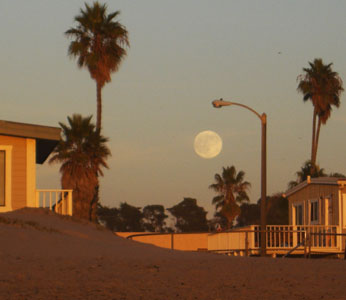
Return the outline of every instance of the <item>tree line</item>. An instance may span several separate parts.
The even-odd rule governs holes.
[[[125,202],[121,203],[119,208],[110,208],[99,204],[97,213],[99,222],[108,228],[113,231],[136,232],[148,231],[151,232],[204,232],[209,230],[209,223],[206,217],[207,213],[204,208],[197,205],[197,200],[192,198],[184,198],[181,202],[167,209],[167,210],[174,218],[174,224],[169,225],[166,221],[168,217],[166,210],[163,205],[146,205],[143,209],[130,205]]]
[[[197,205],[197,200],[192,198],[184,198],[181,202],[167,209],[162,205],[148,205],[142,208],[123,202],[116,208],[112,208],[98,204],[97,214],[99,223],[111,230],[117,232],[178,232],[212,232],[223,229],[228,228],[227,218],[216,211],[213,218],[207,220],[207,211],[202,207]],[[276,194],[267,198],[267,219],[268,225],[281,225],[288,224],[288,201],[280,194]],[[260,225],[260,199],[256,204],[250,203],[244,203],[239,206],[239,214],[234,223],[234,227],[240,227],[250,225]],[[169,223],[169,217],[167,213],[171,214],[173,222]]]

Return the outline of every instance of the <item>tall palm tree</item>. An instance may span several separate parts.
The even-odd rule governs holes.
[[[234,219],[240,212],[239,204],[245,201],[249,201],[249,196],[248,198],[247,192],[251,185],[250,183],[244,180],[245,173],[242,170],[237,173],[234,166],[223,168],[222,174],[214,174],[215,182],[208,187],[219,194],[213,198],[212,203],[216,206],[216,210],[226,217],[228,222],[228,227],[230,228]]]
[[[106,160],[110,153],[106,145],[107,139],[99,134],[91,120],[91,116],[85,118],[75,113],[72,117],[68,117],[68,125],[59,123],[62,129],[62,137],[59,143],[55,149],[49,162],[52,163],[56,162],[61,163],[60,171],[61,175],[61,184],[63,189],[73,189],[73,214],[78,217],[86,219],[93,220],[96,210],[97,203],[95,203],[95,199],[96,187],[98,187],[98,176],[103,174],[102,167],[108,168]]]
[[[311,148],[311,163],[313,167],[316,163],[316,159],[321,125],[326,123],[331,114],[332,106],[339,107],[340,103],[340,96],[343,90],[342,81],[337,72],[334,72],[331,67],[332,63],[324,65],[322,59],[316,59],[312,62],[309,62],[309,68],[303,68],[304,73],[297,77],[299,82],[297,89],[301,94],[302,92],[304,101],[311,100],[313,105],[312,145]]]
[[[116,20],[120,13],[119,11],[107,14],[107,6],[96,1],[91,7],[85,2],[85,10],[81,9],[79,14],[73,19],[78,23],[76,27],[68,29],[65,33],[66,36],[73,39],[70,44],[68,50],[68,54],[72,57],[77,59],[77,63],[80,68],[85,67],[89,70],[91,78],[96,81],[97,93],[97,117],[96,128],[99,133],[101,129],[102,107],[102,100],[101,91],[104,85],[111,81],[111,73],[117,71],[122,61],[127,53],[125,48],[129,46],[128,33],[125,27]]]

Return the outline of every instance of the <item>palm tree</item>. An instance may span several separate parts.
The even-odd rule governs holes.
[[[101,90],[105,84],[111,81],[111,73],[117,71],[122,61],[127,53],[125,48],[129,46],[128,33],[124,26],[114,19],[120,15],[119,11],[107,14],[107,6],[96,1],[91,7],[85,2],[85,10],[81,9],[79,14],[74,19],[77,23],[76,28],[71,28],[65,32],[66,36],[73,39],[70,44],[68,50],[69,57],[77,58],[77,63],[80,68],[85,67],[89,70],[91,78],[96,81],[97,91],[97,117],[96,128],[99,133],[101,129],[102,103]]]
[[[235,217],[240,214],[240,209],[238,204],[240,204],[244,201],[249,201],[249,196],[248,198],[247,192],[251,185],[250,183],[244,180],[245,173],[242,170],[237,173],[234,166],[224,168],[221,175],[215,173],[215,182],[208,187],[219,194],[213,198],[212,203],[216,206],[216,210],[226,217],[228,222],[228,227],[230,228]]]
[[[52,163],[56,162],[61,163],[60,171],[61,175],[61,184],[63,189],[73,189],[73,214],[78,217],[86,219],[93,220],[96,213],[97,201],[95,204],[95,199],[96,187],[98,187],[98,176],[103,174],[101,167],[108,168],[106,158],[111,154],[106,145],[107,139],[100,135],[91,121],[91,116],[85,118],[75,113],[72,117],[68,117],[68,125],[59,123],[62,129],[62,137],[59,143],[55,149],[49,162]]]
[[[311,100],[314,108],[313,113],[312,139],[311,156],[311,163],[313,167],[316,163],[317,152],[318,146],[320,129],[321,125],[326,123],[331,114],[332,106],[339,107],[340,103],[340,95],[343,90],[342,81],[337,72],[332,71],[332,63],[324,66],[322,59],[316,59],[312,62],[309,62],[309,68],[303,68],[304,73],[297,77],[299,82],[297,89],[301,94],[302,92],[304,101]]]
[[[301,168],[301,170],[296,172],[297,177],[297,181],[290,181],[288,185],[288,189],[292,188],[302,182],[306,180],[307,180],[308,176],[312,177],[310,178],[324,177],[328,175],[324,173],[324,169],[319,167],[317,164],[312,164],[311,160],[307,160],[303,165]]]

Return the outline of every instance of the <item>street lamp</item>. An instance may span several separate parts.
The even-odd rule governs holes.
[[[220,108],[224,106],[229,106],[233,105],[240,106],[253,112],[261,121],[261,256],[266,256],[266,128],[267,118],[265,112],[261,115],[257,112],[251,108],[243,104],[238,103],[234,102],[224,101],[221,99],[219,100],[213,100],[212,105],[216,108]]]

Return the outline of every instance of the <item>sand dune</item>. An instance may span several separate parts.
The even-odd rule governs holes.
[[[346,299],[345,283],[346,279],[346,261],[326,259],[316,260],[230,257],[205,253],[190,253],[163,249],[127,240],[116,236],[99,226],[67,217],[59,216],[42,209],[25,209],[18,211],[0,214],[0,299],[215,299]]]

